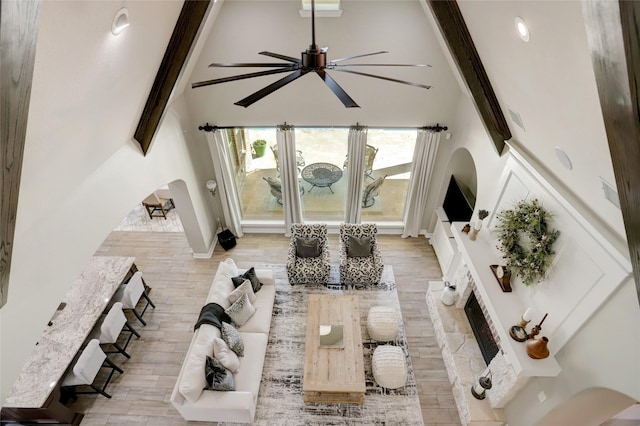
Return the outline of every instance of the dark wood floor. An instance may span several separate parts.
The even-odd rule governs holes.
[[[143,327],[133,319],[132,323],[140,332],[143,337],[130,343],[131,360],[117,354],[113,359],[126,371],[110,383],[108,390],[113,396],[112,400],[95,396],[83,396],[74,404],[74,408],[87,413],[82,425],[176,425],[197,424],[184,421],[170,403],[169,399],[192,335],[192,326],[206,297],[219,262],[230,256],[241,267],[249,267],[258,263],[285,264],[289,239],[281,235],[271,234],[249,234],[238,240],[237,246],[228,252],[217,246],[211,259],[193,259],[188,243],[183,233],[113,232],[98,251],[96,255],[136,256],[137,265],[152,288],[151,297],[157,308],[146,313],[147,326]],[[441,354],[436,341],[425,302],[425,293],[429,280],[440,280],[441,272],[432,248],[424,237],[403,239],[399,236],[379,235],[379,242],[386,264],[393,266],[413,365],[420,392],[420,400],[425,425],[451,426],[460,424]],[[330,235],[332,264],[338,264],[337,235]]]

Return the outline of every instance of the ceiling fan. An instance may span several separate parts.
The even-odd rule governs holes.
[[[381,51],[370,53],[350,56],[333,60],[327,60],[327,47],[319,48],[316,43],[315,30],[315,0],[311,0],[312,26],[312,43],[306,50],[301,53],[301,58],[297,58],[267,51],[258,52],[259,54],[283,60],[286,63],[211,63],[209,67],[262,67],[275,69],[244,74],[193,83],[191,88],[195,88],[239,80],[286,72],[291,72],[289,75],[268,85],[234,104],[245,108],[258,101],[277,90],[308,73],[315,72],[347,108],[359,107],[356,103],[346,92],[326,71],[330,70],[343,72],[385,80],[430,90],[431,86],[410,82],[388,77],[348,69],[344,67],[365,66],[397,66],[420,67],[431,67],[430,65],[414,64],[346,64],[339,63],[358,58],[388,53],[387,51]]]

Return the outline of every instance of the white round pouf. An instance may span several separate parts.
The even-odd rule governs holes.
[[[372,368],[375,381],[382,387],[390,389],[396,389],[405,385],[407,378],[407,369],[405,357],[403,350],[399,347],[388,345],[377,346],[374,352],[372,359]]]
[[[399,326],[398,316],[394,308],[382,306],[374,306],[370,308],[367,319],[367,330],[371,339],[382,342],[388,342],[394,340],[398,334]]]

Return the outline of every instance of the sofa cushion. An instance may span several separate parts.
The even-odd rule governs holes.
[[[227,323],[223,323],[221,332],[222,338],[227,344],[233,352],[240,357],[244,356],[244,346],[242,338],[240,334],[232,325]]]
[[[232,277],[237,276],[239,273],[238,269],[235,263],[232,258],[228,258],[221,262],[215,275],[223,276],[229,279]]]
[[[256,313],[238,330],[242,332],[257,332],[267,334],[269,333],[273,314],[273,307],[275,299],[275,287],[267,285],[257,294],[255,303],[253,304],[256,309]]]
[[[207,384],[206,378],[204,372],[205,370],[206,356],[213,354],[213,343],[217,330],[213,325],[203,324],[196,332],[186,360],[184,366],[182,375],[180,380],[179,391],[187,401],[192,402],[197,401]]]
[[[252,287],[251,281],[245,278],[244,282],[228,295],[228,299],[231,304],[235,303],[243,294],[247,294],[249,300],[252,304],[256,301],[256,296]]]
[[[232,281],[236,287],[244,282],[238,281],[241,279],[247,279],[251,281],[252,287],[254,292],[258,292],[261,288],[263,284],[258,277],[254,267],[252,267],[241,275],[232,278]]]
[[[236,390],[250,391],[256,401],[259,390],[262,377],[262,373],[268,341],[268,335],[261,333],[247,333],[241,332],[242,338],[245,343],[247,349],[245,357],[240,359],[240,367],[238,373],[233,376],[236,384]]]
[[[246,323],[249,319],[256,311],[249,299],[249,296],[245,293],[240,296],[240,297],[233,305],[225,310],[225,312],[232,320],[235,326],[240,327]]]
[[[235,391],[235,384],[232,372],[225,368],[220,361],[215,358],[206,355],[205,374],[206,380],[208,385],[207,389],[222,391]]]
[[[237,373],[239,368],[240,362],[238,357],[221,338],[214,337],[213,342],[213,353],[214,357],[222,363],[222,365],[233,373]]]
[[[238,275],[239,272],[233,260],[229,258],[219,264],[218,270],[214,278],[212,286],[206,301],[208,303],[212,302],[217,303],[226,309],[232,304],[227,300],[228,296],[235,288],[231,280],[232,277]]]

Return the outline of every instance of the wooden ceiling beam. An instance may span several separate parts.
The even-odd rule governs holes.
[[[511,133],[491,84],[474,44],[456,0],[426,0],[429,7],[439,27],[441,33],[458,68],[470,91],[476,108],[488,133],[492,140],[499,155],[502,155],[507,140],[511,139]]]
[[[16,221],[19,191],[31,91],[41,3],[39,0],[31,1],[12,1],[2,0],[0,4],[0,163],[2,170],[0,177],[0,275],[0,308],[7,302],[9,280]]]
[[[640,2],[632,1],[588,0],[582,2],[585,25],[600,102],[622,211],[638,297],[640,302],[640,55]]]
[[[140,145],[144,154],[148,152],[153,138],[158,128],[173,89],[191,50],[193,44],[210,7],[214,3],[210,0],[186,0],[184,3],[165,52],[153,84],[134,134],[134,138]]]

